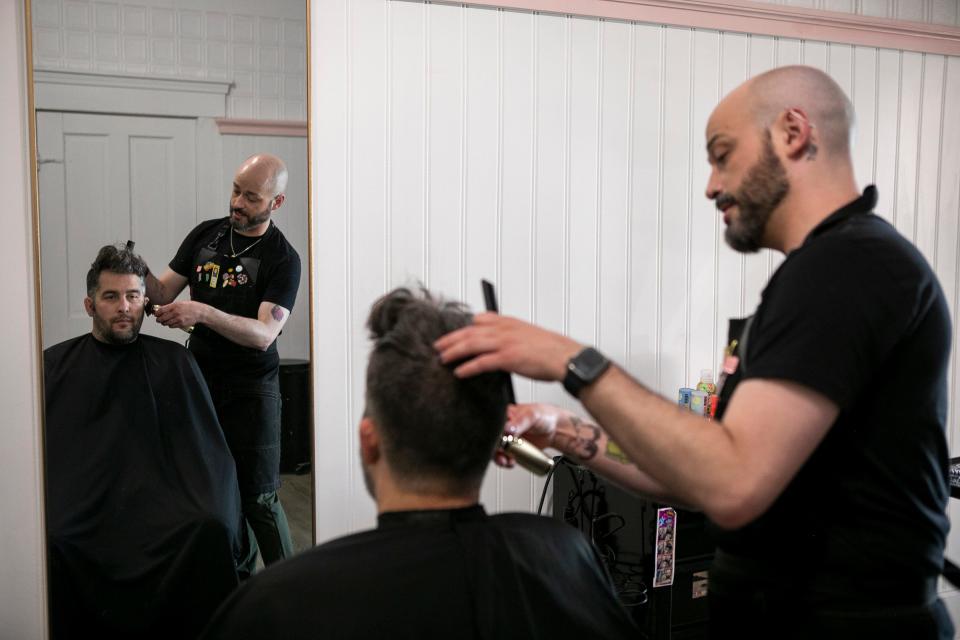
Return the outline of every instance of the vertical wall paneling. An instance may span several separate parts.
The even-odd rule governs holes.
[[[910,187],[914,194],[914,220],[913,241],[936,270],[937,263],[936,242],[940,227],[938,201],[941,158],[941,134],[943,127],[943,108],[945,57],[937,55],[923,54],[923,73],[921,83],[919,123],[917,135],[915,184]]]
[[[503,11],[501,15],[499,70],[500,80],[500,126],[501,144],[499,181],[500,185],[497,292],[502,312],[529,320],[532,315],[532,222],[535,122],[534,118],[535,62],[534,50],[535,16],[530,13]],[[509,511],[530,509],[532,486],[530,474],[519,469],[498,471],[501,508]],[[514,383],[518,399],[527,400],[531,395],[531,382],[515,376]],[[468,282],[468,287],[479,288],[479,282]]]
[[[900,157],[898,122],[900,122],[902,62],[901,52],[882,49],[878,51],[878,86],[876,107],[878,127],[876,131],[874,169],[874,182],[878,185],[879,195],[877,213],[894,223],[896,213],[897,167]]]
[[[691,333],[690,318],[692,215],[690,208],[690,153],[691,135],[689,122],[691,105],[691,90],[690,73],[674,73],[675,68],[690,70],[693,34],[690,30],[668,27],[665,31],[665,63],[668,68],[663,80],[665,109],[663,121],[663,146],[661,160],[665,166],[662,182],[662,244],[663,248],[660,287],[661,341],[658,347],[661,359],[660,374],[655,387],[659,392],[672,395],[676,388],[689,381],[693,375],[688,366],[689,344]]]
[[[916,211],[918,156],[920,149],[920,118],[922,105],[924,69],[924,55],[913,52],[902,52],[901,57],[899,126],[897,128],[897,150],[896,176],[893,196],[895,223],[901,234],[915,242],[916,232]]]
[[[314,136],[311,142],[313,158],[310,174],[314,199],[311,220],[315,251],[312,265],[315,296],[316,320],[312,334],[313,352],[318,358],[314,371],[313,385],[315,420],[314,476],[316,505],[315,522],[317,542],[324,541],[355,528],[351,521],[357,507],[348,495],[349,484],[359,481],[355,460],[358,456],[356,439],[350,424],[353,391],[350,352],[351,327],[348,259],[349,221],[348,212],[350,99],[350,75],[349,0],[326,1],[313,3],[310,11],[312,60],[311,101],[313,106]]]
[[[425,22],[427,6],[419,3],[391,2],[386,4],[389,17],[386,27],[389,33],[385,64],[388,84],[386,110],[388,119],[386,176],[388,180],[386,210],[386,264],[389,269],[388,282],[392,287],[426,280],[426,259],[424,215],[427,205],[424,195],[426,150],[424,146],[425,132],[425,114],[429,112],[423,98],[426,94]]]
[[[850,96],[854,108],[855,122],[853,141],[852,146],[855,174],[860,185],[875,183],[876,177],[875,159],[877,146],[876,141],[878,126],[877,116],[879,88],[878,83],[879,58],[877,49],[861,47],[854,47],[853,66],[852,74],[853,78]]]
[[[361,126],[350,127],[348,158],[350,166],[348,213],[349,217],[348,268],[350,275],[350,358],[352,362],[350,382],[354,390],[360,391],[364,388],[365,366],[370,344],[363,326],[371,304],[384,290],[387,284],[383,279],[385,258],[380,249],[384,244],[383,191],[385,182],[384,143],[386,134],[384,90],[387,80],[383,63],[385,43],[383,37],[387,2],[351,2],[349,6],[350,48],[359,54],[350,58],[349,70],[352,89],[350,96],[350,118]],[[349,487],[349,497],[358,507],[354,512],[353,526],[368,520],[374,509],[362,483],[355,481]],[[346,429],[353,435],[360,418],[363,405],[363,393],[353,393]],[[425,19],[429,14],[429,5],[418,5]]]
[[[803,63],[827,70],[851,96],[858,119],[852,155],[859,184],[877,183],[882,197],[878,210],[918,245],[937,270],[955,319],[960,309],[960,127],[950,115],[960,111],[960,63],[954,58],[846,45],[518,11],[389,0],[318,0],[313,16],[314,76],[314,228],[318,309],[313,349],[320,354],[316,370],[318,540],[372,524],[372,504],[363,493],[354,433],[363,401],[363,377],[369,345],[362,326],[372,301],[391,287],[421,279],[437,292],[481,308],[480,278],[496,282],[503,311],[564,332],[581,341],[598,345],[642,381],[672,398],[679,386],[695,382],[701,368],[716,368],[727,337],[727,319],[753,313],[764,285],[783,257],[770,251],[744,257],[725,246],[722,222],[703,192],[711,170],[705,160],[704,130],[716,102],[747,78],[777,65]],[[526,471],[491,469],[480,496],[490,511],[535,509],[543,484]],[[545,401],[580,410],[560,387],[515,380],[519,399]],[[885,14],[896,9],[892,4],[836,1],[818,3],[816,8]],[[950,382],[952,398],[960,394],[954,354]],[[955,441],[957,411],[950,406],[951,444]],[[950,12],[927,7],[925,20]]]
[[[426,278],[430,287],[456,295],[460,293],[461,272],[460,240],[462,233],[461,202],[462,112],[462,43],[461,22],[464,12],[456,6],[432,3],[429,7],[428,60],[429,77],[426,174],[427,182],[426,257]],[[432,132],[443,132],[439,136]]]
[[[633,26],[632,73],[631,77],[633,102],[631,148],[629,245],[626,267],[629,300],[627,328],[629,335],[625,366],[646,381],[659,380],[660,300],[659,289],[662,248],[662,185],[663,165],[659,161],[663,146],[662,125],[664,111],[663,80],[665,65],[663,53],[664,27],[639,24]]]
[[[596,302],[599,184],[598,179],[600,168],[599,152],[601,59],[601,21],[596,19],[573,20],[570,25],[570,48],[567,60],[570,67],[568,142],[569,233],[568,302],[567,331],[576,339],[591,343],[596,339]]]
[[[722,221],[718,211],[704,196],[711,166],[705,161],[705,126],[710,114],[720,98],[717,85],[720,41],[720,33],[704,31],[694,33],[692,71],[690,75],[691,109],[689,120],[689,150],[690,182],[688,193],[691,210],[690,242],[692,270],[689,289],[690,319],[688,370],[686,378],[680,382],[689,385],[695,384],[702,369],[716,370],[722,348],[715,330],[718,291],[716,278],[719,247],[718,242]],[[673,390],[666,388],[664,393],[669,395]]]
[[[603,21],[602,28],[599,147],[601,151],[598,178],[598,217],[595,321],[597,328],[596,342],[604,353],[608,353],[619,362],[623,362],[626,355],[627,300],[625,294],[627,253],[624,240],[627,236],[628,189],[630,165],[630,119],[631,97],[628,93],[630,86],[632,24],[618,21]]]

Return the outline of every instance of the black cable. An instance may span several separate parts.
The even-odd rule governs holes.
[[[568,469],[573,485],[567,497],[567,504],[561,515],[554,512],[554,517],[562,517],[563,521],[583,532],[597,552],[611,579],[619,599],[625,607],[635,607],[647,604],[649,600],[648,586],[644,580],[642,563],[623,560],[616,556],[617,535],[627,524],[623,515],[608,510],[606,499],[606,487],[593,472],[564,458],[556,459],[554,470],[561,464]],[[541,506],[545,501],[546,485],[541,500]],[[641,518],[640,527],[644,527]]]
[[[547,492],[552,478],[558,466],[566,460],[562,456],[556,456],[553,458],[554,464],[547,475],[538,506],[537,511],[537,515],[541,515]]]

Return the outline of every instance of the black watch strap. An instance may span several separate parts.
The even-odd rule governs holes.
[[[567,371],[563,381],[564,388],[574,397],[578,397],[583,388],[591,384],[610,367],[610,361],[593,347],[587,347],[571,359],[567,365]]]

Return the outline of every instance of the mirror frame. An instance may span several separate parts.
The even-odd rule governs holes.
[[[37,113],[35,99],[34,59],[32,21],[32,0],[22,0],[26,73],[27,109],[30,166],[27,173],[30,179],[31,232],[33,253],[35,330],[38,337],[36,358],[38,363],[36,385],[39,392],[40,442],[41,447],[38,462],[40,489],[40,515],[43,535],[46,536],[46,459],[44,454],[46,438],[45,397],[43,366],[43,350],[42,283],[39,195],[39,172],[37,142]],[[306,142],[307,169],[306,173],[307,211],[307,255],[306,259],[308,308],[309,373],[307,382],[310,393],[308,412],[309,418],[308,439],[310,443],[311,477],[310,501],[311,505],[311,546],[317,545],[317,471],[315,465],[316,439],[314,384],[315,371],[314,352],[314,294],[313,263],[314,249],[313,188],[310,169],[312,160],[311,135],[311,0],[302,0],[305,8],[305,40]],[[45,628],[49,631],[49,568],[44,544],[42,558],[42,590]]]

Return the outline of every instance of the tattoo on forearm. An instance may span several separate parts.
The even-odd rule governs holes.
[[[284,316],[284,312],[283,308],[278,305],[274,305],[271,310],[271,314],[274,319],[278,322],[283,320]]]
[[[571,421],[574,428],[575,434],[574,446],[576,451],[576,455],[585,461],[589,460],[595,457],[598,452],[598,442],[601,435],[601,431],[597,425],[584,421],[576,416],[572,416]]]

